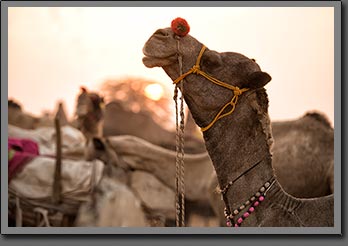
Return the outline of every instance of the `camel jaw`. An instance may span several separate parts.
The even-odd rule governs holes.
[[[145,57],[143,57],[142,61],[145,66],[149,68],[157,67],[161,67],[170,65],[176,62],[177,60],[177,55],[173,55],[166,57],[160,57],[145,55]]]

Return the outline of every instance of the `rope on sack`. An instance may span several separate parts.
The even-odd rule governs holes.
[[[41,214],[43,219],[42,220],[38,225],[38,227],[43,227],[41,226],[46,225],[46,227],[50,227],[50,225],[48,215],[48,210],[40,207],[35,207],[33,211],[37,213]]]

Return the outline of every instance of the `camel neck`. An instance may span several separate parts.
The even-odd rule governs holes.
[[[219,186],[224,187],[231,181],[235,180],[235,183],[230,186],[225,196],[225,201],[231,209],[238,206],[248,199],[253,194],[266,182],[274,175],[272,167],[272,160],[268,140],[267,129],[269,121],[265,122],[254,110],[247,105],[243,105],[243,109],[237,106],[235,113],[222,119],[218,122],[210,129],[204,133],[207,150],[210,156],[217,174]],[[268,116],[263,113],[263,117]]]

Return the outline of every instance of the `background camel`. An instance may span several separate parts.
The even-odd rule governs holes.
[[[272,132],[274,140],[273,153],[273,164],[278,179],[286,191],[296,197],[314,197],[326,195],[333,193],[334,189],[334,130],[324,115],[316,112],[311,112],[298,119],[293,121],[273,122],[272,127]],[[281,169],[277,168],[278,163],[283,163],[285,168]]]
[[[124,107],[122,102],[116,101],[112,101],[105,105],[105,114],[103,130],[103,135],[106,136],[131,135],[141,138],[156,145],[164,147],[168,149],[175,150],[175,132],[169,131],[156,122],[149,113],[141,111],[137,113],[132,112]],[[188,153],[201,153],[205,151],[205,147],[203,141],[193,135],[191,131],[185,131],[185,151]],[[191,124],[192,120],[188,117],[185,124]]]
[[[224,195],[230,225],[240,226],[242,222],[246,226],[333,226],[333,195],[325,197],[309,199],[297,199],[287,194],[282,188],[274,176],[270,149],[273,140],[270,128],[270,123],[267,111],[268,107],[267,95],[263,87],[271,79],[269,75],[261,71],[256,62],[240,54],[231,52],[221,53],[207,49],[200,49],[204,46],[190,35],[178,38],[170,28],[157,30],[146,43],[143,49],[145,56],[142,62],[148,67],[162,67],[171,79],[176,82],[180,82],[177,78],[181,75],[178,69],[177,57],[178,53],[178,43],[180,42],[183,72],[187,71],[183,91],[186,102],[198,126],[204,127],[209,124],[223,105],[229,100],[234,103],[240,97],[238,104],[232,116],[228,116],[215,122],[213,127],[204,132],[204,139],[218,177],[218,181]],[[201,75],[203,71],[220,80],[223,87],[213,84],[204,76],[195,75],[194,64],[202,66],[197,70]],[[267,198],[264,202],[265,192],[260,196],[258,189],[262,192],[269,188]],[[251,91],[244,92],[237,88],[247,88]],[[263,202],[263,204],[254,211],[259,202]],[[254,203],[255,195],[259,201]],[[233,88],[232,94],[227,88]],[[253,211],[254,215],[246,219]],[[234,217],[230,217],[233,211]],[[199,53],[204,55],[200,58]]]
[[[35,129],[39,127],[43,127],[48,126],[52,127],[54,125],[53,120],[54,118],[47,115],[43,115],[42,117],[36,117],[24,111],[22,107],[19,103],[12,99],[11,99],[9,100],[8,101],[8,124],[9,124],[25,129]],[[66,124],[66,116],[63,110],[61,103],[59,103],[56,115],[61,121],[63,126],[64,125]]]
[[[81,87],[81,91],[77,98],[76,114],[77,118],[75,123],[77,128],[84,134],[87,140],[95,136],[101,137],[102,135],[103,120],[104,114],[104,99],[98,94],[94,92],[89,92],[85,87]]]
[[[54,118],[58,118],[61,122],[61,126],[70,125],[77,127],[77,122],[75,121],[70,122],[67,117],[62,102],[57,102],[57,108],[53,114],[46,112],[40,117],[33,116],[33,115],[27,112],[23,111],[23,108],[20,103],[12,99],[8,100],[8,124],[14,126],[24,129],[36,129],[42,127],[54,127]]]

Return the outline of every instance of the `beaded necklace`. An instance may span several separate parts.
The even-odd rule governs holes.
[[[251,213],[255,211],[255,208],[260,205],[259,204],[265,200],[266,194],[267,192],[272,186],[275,182],[275,178],[273,177],[268,181],[252,196],[245,202],[231,213],[231,211],[225,207],[224,212],[224,213],[226,220],[226,225],[229,227],[240,227],[242,223]],[[220,190],[223,195],[227,192],[228,187],[226,186],[224,190]],[[237,217],[239,213],[243,211],[244,210],[245,211],[242,216],[241,215],[238,219]]]

